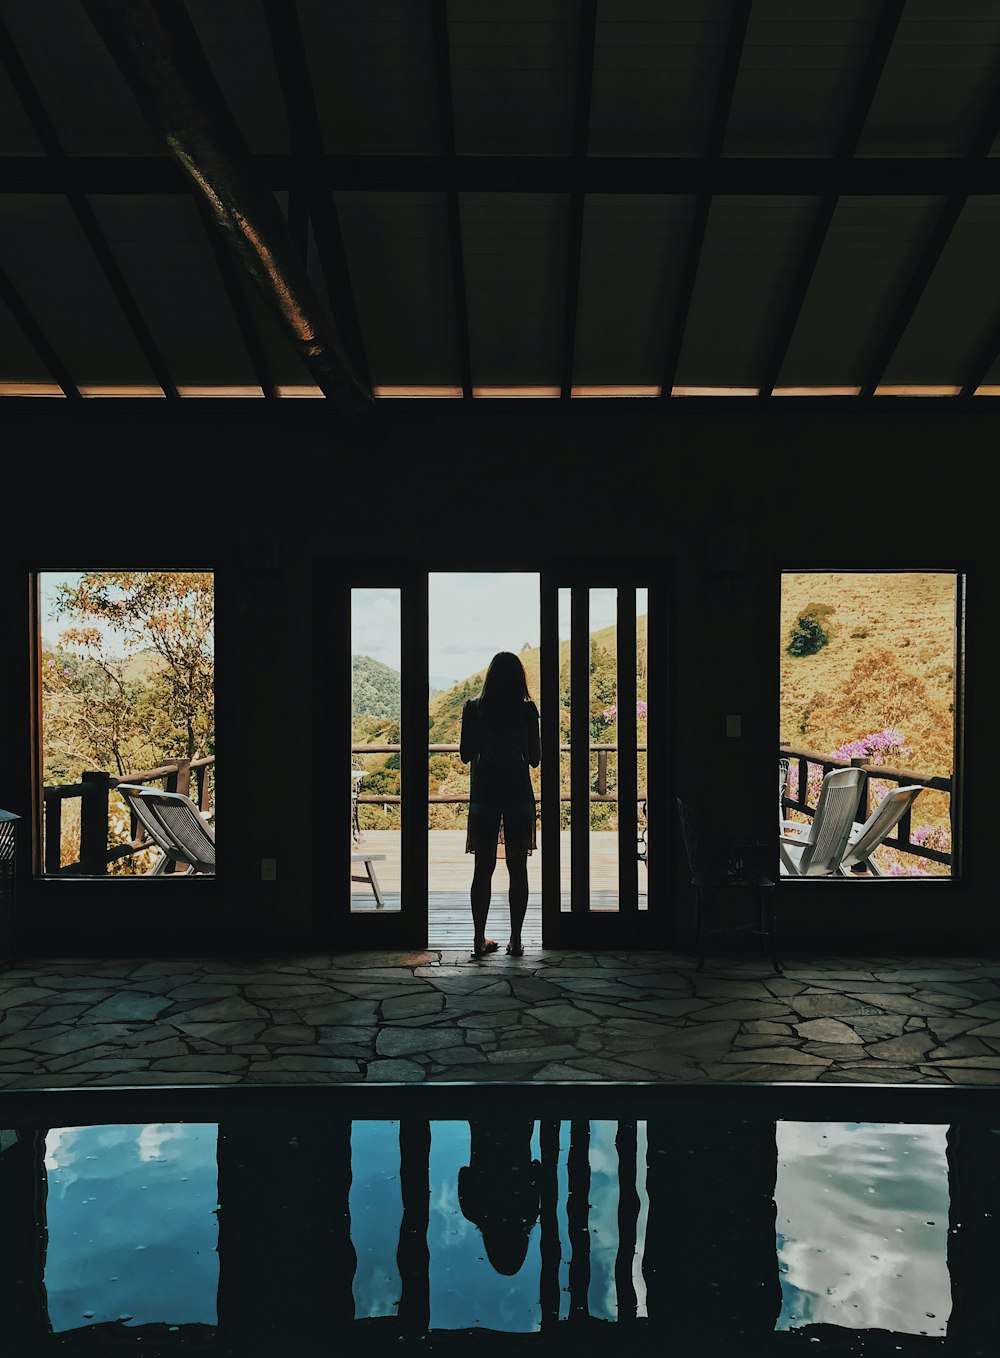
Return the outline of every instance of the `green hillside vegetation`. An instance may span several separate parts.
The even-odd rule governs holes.
[[[613,625],[591,634],[590,707],[588,717],[591,743],[614,744],[617,739],[617,721],[606,714],[616,703],[617,628]],[[462,711],[467,700],[479,695],[486,672],[485,667],[441,692],[429,695],[428,745],[458,745],[460,738]],[[428,756],[428,795],[468,796],[470,774],[456,752],[436,751]],[[356,756],[356,762],[368,772],[360,788],[363,795],[399,793],[399,755],[392,752]],[[361,713],[355,705],[354,744],[399,743],[398,705],[395,713],[382,717]],[[439,802],[428,805],[429,828],[465,828],[468,804],[462,802]],[[570,728],[569,695],[570,643],[560,641],[560,743],[568,743]],[[399,828],[398,806],[361,805],[359,815],[362,829]],[[524,665],[530,691],[537,703],[540,689],[540,649],[526,644],[519,653]],[[645,699],[645,663],[646,617],[637,618],[637,685],[639,698]],[[610,802],[591,804],[591,828],[617,828],[617,803]],[[608,792],[613,793],[617,785],[614,753],[608,759]],[[569,755],[562,755],[562,784],[569,791]],[[591,786],[597,790],[597,756],[591,755]],[[640,755],[640,788],[645,784],[645,756]],[[645,745],[645,720],[640,720],[638,744]],[[569,805],[563,805],[563,824],[569,825]],[[539,770],[532,771],[537,796],[539,789]]]
[[[385,664],[365,655],[352,656],[352,710],[356,716],[382,718],[400,718],[400,673]]]

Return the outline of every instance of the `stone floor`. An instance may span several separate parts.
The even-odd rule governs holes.
[[[0,1089],[255,1083],[687,1081],[1000,1084],[1000,962],[986,959],[814,959],[784,962],[785,974],[777,977],[758,959],[711,963],[697,974],[689,957],[673,953],[596,953],[537,950],[516,961],[501,953],[476,961],[467,952],[359,953],[232,961],[214,959],[45,961],[0,974]]]

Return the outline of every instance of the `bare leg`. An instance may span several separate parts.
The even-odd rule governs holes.
[[[527,852],[513,854],[508,848],[506,858],[509,877],[509,887],[510,935],[509,948],[512,953],[519,953],[522,948],[521,932],[528,900]]]
[[[496,855],[480,850],[475,853],[475,868],[470,892],[474,931],[473,951],[478,952],[484,951],[487,941],[486,936],[486,924],[491,901],[491,882],[496,863]]]

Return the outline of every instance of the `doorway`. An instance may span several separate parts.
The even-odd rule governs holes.
[[[657,808],[669,805],[668,768],[667,602],[662,564],[628,559],[601,562],[441,561],[324,564],[320,598],[330,611],[316,689],[324,713],[316,729],[338,737],[323,748],[333,771],[324,810],[351,822],[351,871],[330,836],[328,814],[318,835],[317,882],[352,877],[350,893],[320,891],[319,937],[340,946],[466,950],[473,940],[469,892],[473,863],[465,851],[469,768],[459,760],[461,713],[466,699],[478,695],[489,659],[500,649],[520,655],[541,715],[542,762],[533,774],[538,814],[538,847],[529,859],[529,910],[524,929],[526,947],[661,947],[668,931],[658,883],[669,880],[667,837],[657,834]],[[495,872],[489,929],[499,937],[507,924],[507,878],[502,858]],[[350,755],[351,782],[336,775]]]

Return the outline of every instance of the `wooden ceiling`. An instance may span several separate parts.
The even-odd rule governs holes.
[[[902,391],[958,397],[1000,393],[1000,6],[992,0],[387,0],[0,0],[0,396],[254,396],[267,400],[333,395],[273,294],[300,278],[334,354],[374,403],[395,395],[645,396],[669,400],[710,392],[773,398],[796,392],[878,399]],[[209,180],[169,145],[107,34],[115,10],[158,14],[175,38],[175,67],[200,70],[197,98],[216,99],[236,134],[212,143],[213,172],[232,179],[234,218],[245,219],[239,192],[263,187],[283,252],[270,295],[222,224]],[[160,113],[176,92],[161,68]]]

